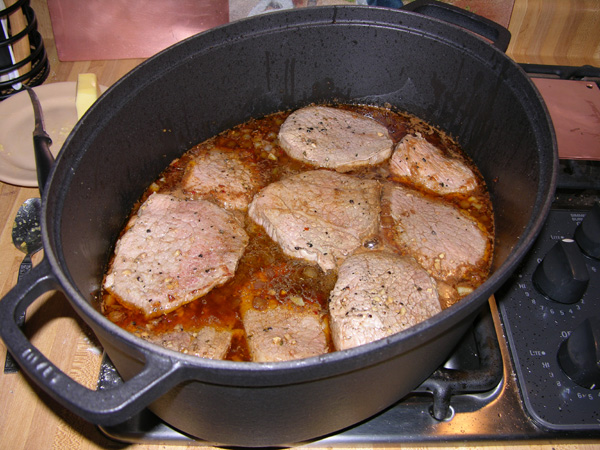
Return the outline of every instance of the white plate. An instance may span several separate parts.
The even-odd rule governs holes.
[[[11,96],[0,103],[0,180],[15,185],[29,187],[37,187],[37,177],[33,145],[33,131],[35,123],[31,101],[26,91],[22,91]],[[60,82],[38,86],[34,88],[42,107],[45,129],[52,139],[51,152],[56,157],[66,139],[77,121],[76,100],[76,82]],[[107,90],[102,86],[101,91]]]

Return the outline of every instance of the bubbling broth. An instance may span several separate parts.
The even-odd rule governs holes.
[[[318,264],[286,255],[278,243],[242,209],[233,212],[248,236],[248,241],[232,278],[196,299],[167,313],[154,316],[146,314],[129,304],[113,292],[103,288],[98,302],[101,312],[114,323],[139,337],[153,341],[153,337],[185,332],[193,337],[206,327],[228,331],[233,336],[223,359],[238,361],[253,361],[242,312],[248,308],[264,311],[283,305],[293,310],[309,310],[320,318],[324,331],[327,351],[336,351],[329,326],[328,300],[337,280],[337,270],[323,270]],[[277,133],[292,111],[285,111],[250,120],[196,145],[170,164],[149,188],[132,210],[131,217],[136,215],[140,207],[153,193],[167,193],[179,199],[194,200],[200,197],[195,191],[182,187],[186,171],[201,155],[217,150],[240,152],[257,170],[257,176],[263,187],[300,173],[318,169],[289,157],[280,144]],[[449,158],[464,162],[476,175],[477,187],[467,193],[455,193],[439,195],[421,189],[423,196],[451,205],[476,222],[492,242],[494,223],[491,202],[483,179],[476,168],[452,138],[433,126],[413,116],[380,107],[348,105],[336,105],[336,107],[367,117],[385,126],[394,145],[407,135],[422,136]],[[451,277],[438,281],[440,308],[447,308],[484,282],[490,270],[492,256],[491,244],[485,260],[458,278]],[[362,180],[373,180],[394,185],[405,185],[406,181],[391,174],[388,160],[381,163],[347,172],[347,174]],[[379,234],[363,244],[362,252],[389,242],[389,233],[394,224],[386,214],[381,214]],[[173,346],[166,340],[154,342],[187,353],[187,349]],[[201,198],[211,200],[211,194],[203,193]],[[398,253],[403,254],[402,248],[393,248]],[[410,189],[420,188],[414,185]]]

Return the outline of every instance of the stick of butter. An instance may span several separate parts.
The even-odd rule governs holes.
[[[96,74],[89,73],[78,74],[76,101],[76,105],[78,120],[79,120],[93,103],[97,100],[99,92]]]

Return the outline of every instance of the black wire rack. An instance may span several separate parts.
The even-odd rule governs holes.
[[[29,0],[19,0],[7,8],[0,10],[0,18],[3,26],[0,26],[0,78],[0,100],[5,99],[20,89],[20,84],[25,84],[29,86],[36,86],[42,84],[49,74],[50,66],[42,38],[37,28],[37,21],[35,13],[31,7]],[[30,53],[24,58],[16,62],[12,50],[15,43],[28,36]],[[10,16],[21,9],[26,21],[26,27],[21,30],[11,30]],[[25,66],[31,67],[26,73],[20,73]]]

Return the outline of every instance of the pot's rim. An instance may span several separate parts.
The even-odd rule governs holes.
[[[373,365],[389,359],[390,355],[422,345],[433,338],[424,331],[437,326],[439,330],[438,335],[453,327],[467,316],[476,313],[493,293],[510,275],[527,251],[540,230],[549,210],[556,182],[558,159],[556,140],[548,113],[542,99],[532,82],[527,79],[532,95],[538,98],[542,110],[546,115],[552,148],[547,150],[549,158],[553,158],[553,172],[545,193],[539,193],[541,203],[539,215],[531,219],[519,242],[501,266],[474,292],[456,304],[421,323],[387,338],[350,349],[299,360],[272,363],[240,362],[204,359],[179,353],[147,342],[122,329],[102,315],[78,290],[68,274],[68,270],[60,249],[53,251],[47,225],[53,218],[49,208],[56,206],[58,196],[63,200],[64,191],[68,189],[59,179],[50,176],[47,193],[55,198],[52,203],[44,202],[43,213],[43,239],[47,257],[59,282],[72,306],[95,327],[105,328],[115,340],[124,342],[131,348],[139,347],[148,352],[154,352],[182,363],[182,369],[190,370],[190,376],[197,377],[203,372],[215,381],[222,373],[235,374],[235,378],[228,378],[227,382],[251,385],[263,385],[274,380],[291,384],[308,376],[312,379],[329,376],[334,372],[340,373],[355,370],[358,365]],[[220,40],[228,41],[245,29],[259,33],[264,33],[256,23],[275,23],[275,19],[285,17],[290,20],[276,28],[302,26],[309,18],[313,21],[316,14],[321,22],[310,22],[311,26],[326,25],[365,24],[365,20],[358,17],[354,23],[348,19],[353,13],[373,16],[379,26],[406,29],[423,34],[429,33],[428,29],[412,29],[410,21],[421,23],[431,22],[437,27],[459,28],[445,22],[408,11],[350,5],[333,5],[270,13],[266,15],[243,19],[208,31],[187,39],[157,54],[141,64],[108,89],[75,127],[67,139],[64,148],[68,148],[75,134],[84,132],[100,102],[114,101],[124,102],[123,96],[131,98],[136,92],[126,91],[131,83],[144,68],[153,66],[163,59],[171,60],[173,54],[200,40],[206,40],[209,46]],[[489,47],[521,72],[523,77],[527,78],[524,72],[503,53],[486,42]],[[56,164],[67,164],[70,151],[60,153]],[[480,42],[484,39],[463,31],[467,43],[474,39]],[[253,38],[251,32],[243,36],[245,40]]]

